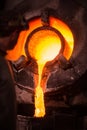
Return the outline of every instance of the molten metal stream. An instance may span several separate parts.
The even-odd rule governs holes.
[[[48,30],[43,30],[41,31],[40,31],[34,34],[29,43],[29,52],[32,58],[33,57],[35,59],[38,65],[38,83],[35,89],[35,112],[34,116],[37,117],[43,117],[45,115],[45,111],[44,96],[43,87],[42,89],[41,82],[43,69],[46,63],[47,62],[52,60],[59,54],[61,47],[61,41],[57,34],[55,32]]]
[[[35,90],[35,112],[34,116],[37,117],[43,117],[45,114],[45,110],[44,99],[44,95],[43,90],[40,84],[41,82],[42,71],[44,66],[45,65],[39,65],[38,63],[38,67],[39,79],[38,84]]]

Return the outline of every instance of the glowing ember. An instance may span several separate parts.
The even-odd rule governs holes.
[[[47,61],[51,61],[52,60],[59,54],[61,47],[61,41],[57,34],[54,32],[50,30],[42,30],[34,34],[31,38],[29,42],[29,45],[28,49],[31,56],[31,57],[35,59],[38,65],[38,75],[39,73],[38,85],[36,86],[35,93],[35,115],[33,116],[38,117],[43,117],[45,114],[44,96],[43,88],[41,86],[41,81],[43,69]]]

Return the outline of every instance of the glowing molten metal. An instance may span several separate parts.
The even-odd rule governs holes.
[[[45,114],[44,96],[43,88],[41,86],[41,80],[43,69],[43,68],[45,65],[47,61],[51,61],[52,60],[57,56],[60,51],[61,47],[61,41],[57,34],[54,32],[50,30],[41,30],[39,31],[32,36],[29,42],[29,46],[28,49],[31,56],[31,57],[35,59],[38,65],[38,73],[39,77],[37,87],[35,89],[35,115],[33,116],[39,117],[43,117]]]
[[[53,31],[51,30],[41,30],[34,33],[29,40],[28,49],[28,51],[31,57],[36,60],[36,61],[38,65],[38,82],[36,86],[35,87],[35,112],[34,116],[37,117],[43,117],[45,114],[44,95],[44,90],[42,86],[41,85],[42,75],[43,69],[45,65],[48,61],[52,61],[59,53],[61,49],[62,46],[60,37]],[[22,55],[24,55],[29,61],[29,57],[28,59],[25,49],[25,46],[27,38],[31,33],[34,30],[40,27],[42,27],[42,23],[40,18],[39,18],[29,21],[29,29],[21,32],[20,34],[16,45],[12,50],[8,50],[7,52],[6,59],[12,61],[16,61]],[[53,17],[49,17],[50,27],[54,28],[60,32],[63,37],[65,41],[64,50],[62,54],[68,61],[71,56],[73,51],[74,45],[74,40],[73,35],[69,27],[62,21],[58,19]]]

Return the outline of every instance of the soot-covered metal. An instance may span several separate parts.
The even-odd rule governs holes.
[[[21,28],[23,27],[28,28],[27,27],[25,23],[27,23],[32,19],[39,17],[43,20],[42,21],[43,25],[48,26],[49,24],[49,16],[52,16],[57,18],[61,20],[67,24],[70,28],[72,31],[74,38],[74,47],[73,52],[69,60],[67,60],[62,54],[57,61],[50,65],[49,64],[45,66],[43,76],[43,81],[45,85],[46,83],[45,99],[46,111],[46,116],[43,118],[33,118],[34,108],[34,97],[35,75],[37,78],[37,65],[32,59],[28,61],[27,62],[25,56],[21,55],[18,60],[9,62],[12,69],[15,82],[16,93],[18,106],[18,130],[25,129],[33,130],[37,129],[41,130],[45,129],[46,130],[61,129],[74,130],[87,129],[87,111],[86,113],[87,105],[87,84],[86,80],[87,76],[87,45],[86,47],[87,41],[87,15],[86,11],[87,9],[85,6],[85,0],[82,4],[80,1],[66,0],[47,0],[49,1],[40,2],[35,4],[31,2],[27,1],[26,2],[22,1],[17,5],[11,9],[9,10],[13,10],[14,15],[13,17],[11,11],[8,17],[12,17],[11,21],[17,14],[17,18],[21,17],[25,21],[21,22],[19,19],[17,26],[14,23],[14,28],[16,27],[15,26],[21,30],[25,28]],[[6,26],[10,26],[11,25],[6,22]],[[7,19],[7,15],[0,18],[6,17],[4,18]],[[6,11],[9,7],[10,9],[9,4],[6,5],[8,5]],[[12,29],[13,25],[11,28],[11,32],[13,30]],[[21,23],[21,26],[19,26],[20,24]],[[62,124],[64,125],[59,125]]]

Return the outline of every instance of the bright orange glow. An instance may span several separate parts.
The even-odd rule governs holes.
[[[39,19],[31,20],[29,23],[29,29],[24,31],[21,31],[16,45],[12,50],[7,50],[6,60],[7,59],[8,60],[15,61],[22,55],[26,56],[25,52],[25,48],[24,48],[27,37],[33,30],[40,26],[42,26],[40,17]]]
[[[31,57],[35,59],[38,65],[38,74],[39,76],[38,83],[35,89],[35,115],[33,116],[39,117],[43,117],[45,114],[44,96],[43,88],[41,86],[41,80],[43,69],[47,61],[51,61],[52,60],[59,54],[61,47],[61,41],[57,34],[54,32],[50,30],[41,30],[39,31],[34,34],[33,35],[30,40],[28,46],[29,44],[28,48],[29,54],[30,52]]]
[[[24,48],[27,37],[33,30],[37,28],[42,26],[42,23],[40,18],[37,19],[29,21],[29,29],[21,32],[18,39],[17,43],[13,50],[8,50],[7,52],[6,59],[13,61],[17,60],[20,56],[20,55],[24,55],[26,56]],[[73,51],[74,45],[74,40],[73,35],[69,27],[62,21],[56,18],[52,17],[49,18],[50,24],[50,26],[53,27],[59,31],[65,39],[66,41],[64,50],[63,54],[66,59],[68,60],[71,56]]]
[[[56,19],[52,17],[50,17],[50,26],[51,26],[57,29],[58,31],[59,29],[59,31],[65,39],[66,41],[64,50],[63,54],[66,59],[68,60],[71,56],[73,51],[74,45],[74,40],[73,35],[70,29],[65,23],[60,20],[56,18]]]
[[[44,64],[48,61],[50,61],[54,59],[59,52],[61,48],[61,41],[57,34],[54,32],[50,30],[41,30],[37,32],[32,36],[32,37],[29,42],[29,48],[28,46],[29,54],[30,52],[32,58],[36,59],[39,64]]]

